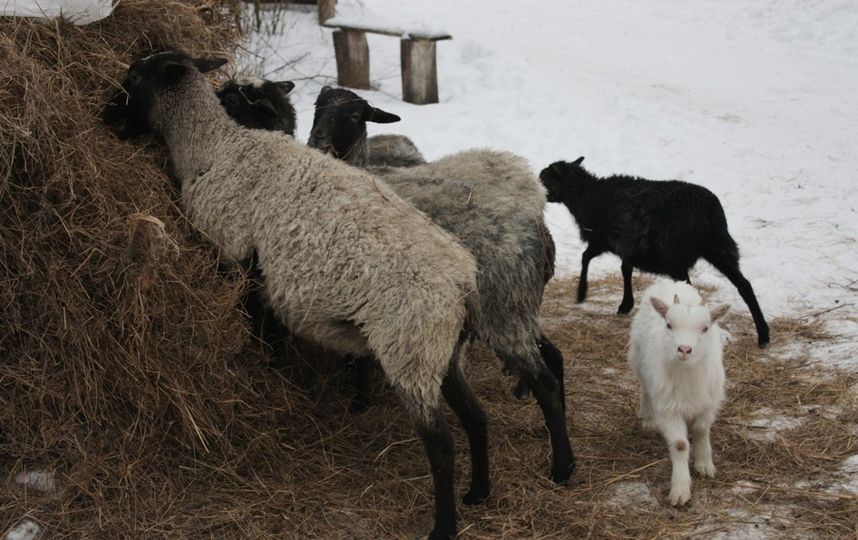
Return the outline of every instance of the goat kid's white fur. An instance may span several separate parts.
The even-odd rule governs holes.
[[[701,476],[714,477],[715,472],[710,441],[710,427],[724,398],[725,375],[722,360],[722,345],[717,321],[727,313],[729,305],[721,305],[710,310],[704,306],[698,291],[686,283],[660,280],[645,291],[644,300],[631,325],[628,361],[641,383],[640,414],[644,427],[660,431],[668,445],[672,466],[670,501],[673,506],[687,504],[691,495],[691,479],[689,469],[689,452],[695,469]],[[689,428],[694,446],[688,443]]]

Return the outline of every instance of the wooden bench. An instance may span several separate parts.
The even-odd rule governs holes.
[[[438,103],[437,67],[436,62],[436,42],[453,38],[449,34],[416,31],[411,33],[395,27],[335,17],[325,21],[322,26],[335,29],[333,36],[337,67],[339,85],[353,88],[370,89],[369,71],[370,73],[369,51],[366,33],[370,33],[400,37],[401,42],[401,65],[403,101],[418,104]]]

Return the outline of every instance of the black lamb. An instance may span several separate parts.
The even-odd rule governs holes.
[[[606,252],[614,253],[621,258],[624,287],[623,298],[618,310],[619,314],[628,314],[634,305],[631,280],[633,268],[670,276],[673,280],[690,282],[688,272],[701,257],[726,276],[737,289],[751,312],[756,327],[759,347],[764,347],[770,342],[769,329],[750,283],[740,271],[738,246],[729,233],[725,214],[717,196],[703,187],[680,181],[654,181],[621,175],[599,178],[586,171],[581,164],[584,158],[580,157],[572,163],[559,161],[541,171],[540,178],[547,189],[549,202],[564,203],[579,226],[582,241],[588,244],[583,254],[577,301],[582,302],[586,299],[588,265],[593,258]]]

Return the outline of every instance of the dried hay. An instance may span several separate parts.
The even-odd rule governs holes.
[[[317,350],[293,339],[287,343],[285,372],[269,369],[236,307],[243,285],[242,275],[219,275],[211,248],[183,219],[166,175],[162,150],[117,142],[95,118],[128,60],[153,49],[176,45],[198,53],[230,52],[235,38],[231,16],[194,2],[123,0],[112,18],[88,27],[0,19],[0,262],[0,329],[0,469],[9,479],[0,483],[0,535],[26,518],[39,524],[50,538],[221,538],[364,538],[421,536],[428,531],[432,509],[431,482],[423,449],[393,393],[378,384],[377,404],[361,416],[348,415],[350,380]],[[691,508],[676,510],[664,504],[670,468],[660,436],[640,430],[636,417],[637,389],[624,361],[629,318],[612,315],[619,298],[619,280],[593,280],[588,304],[573,305],[574,281],[553,282],[544,309],[547,333],[566,354],[571,434],[580,464],[572,487],[559,488],[546,479],[549,461],[547,436],[536,404],[516,402],[495,358],[479,349],[468,371],[489,415],[493,494],[483,506],[460,507],[460,527],[465,538],[665,537],[730,535],[742,529],[779,536],[849,537],[858,529],[858,497],[827,488],[844,458],[856,452],[856,376],[818,368],[803,358],[781,359],[777,343],[827,340],[819,325],[784,319],[772,321],[775,348],[759,352],[750,321],[738,308],[726,323],[738,340],[727,348],[728,401],[712,435],[718,478],[695,481]],[[800,421],[768,439],[755,438],[761,412]],[[28,481],[16,486],[12,478],[44,478],[38,469],[55,471],[56,487],[46,493]],[[464,435],[457,429],[459,453],[458,493],[467,485],[468,458]]]

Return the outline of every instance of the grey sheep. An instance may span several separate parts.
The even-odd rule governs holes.
[[[487,150],[470,150],[452,155],[431,163],[409,167],[369,167],[370,171],[382,178],[399,195],[430,216],[434,222],[455,235],[476,258],[478,267],[477,281],[480,303],[480,319],[472,328],[478,338],[500,357],[511,371],[520,377],[519,396],[528,388],[533,391],[542,410],[550,433],[553,452],[552,478],[559,483],[568,480],[574,468],[574,458],[565,426],[563,356],[542,332],[539,325],[539,312],[546,283],[554,271],[554,245],[544,223],[546,192],[523,158],[510,153]],[[363,163],[367,121],[399,119],[394,115],[373,107],[351,91],[324,87],[318,98],[310,144],[352,163]]]
[[[242,128],[228,117],[202,73],[218,68],[227,61],[194,59],[179,51],[168,51],[137,60],[130,66],[121,91],[104,110],[104,117],[123,138],[151,131],[160,132],[170,151],[176,175],[181,182],[183,204],[191,221],[212,240],[226,260],[241,261],[256,255],[270,305],[291,331],[345,354],[374,354],[417,426],[430,462],[435,488],[435,519],[430,538],[450,538],[456,535],[455,505],[453,500],[454,442],[438,403],[442,394],[461,419],[471,443],[473,475],[466,502],[481,502],[489,493],[485,416],[454,360],[466,318],[476,319],[476,266],[473,257],[459,243],[375,177],[312,150],[281,134]]]

